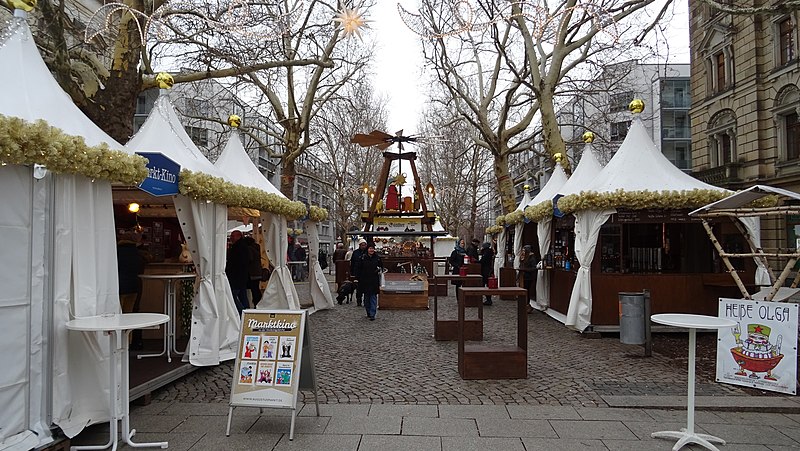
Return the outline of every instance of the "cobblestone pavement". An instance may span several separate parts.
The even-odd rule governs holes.
[[[614,395],[686,395],[686,362],[676,362],[661,353],[644,359],[642,347],[623,345],[614,335],[592,340],[567,329],[562,324],[539,312],[528,315],[528,378],[523,380],[464,381],[457,373],[457,342],[436,342],[432,336],[433,310],[379,310],[377,321],[368,321],[363,308],[355,306],[355,302],[311,314],[309,324],[312,340],[320,403],[470,404],[528,404],[607,407],[601,396]],[[153,394],[156,401],[202,402],[225,402],[229,399],[233,362],[226,362],[216,367],[203,368]],[[513,301],[497,301],[485,308],[484,334],[486,343],[513,343],[516,329]],[[696,390],[698,395],[756,395],[762,392],[714,382],[700,371]],[[440,317],[455,318],[455,301],[452,288],[449,297],[440,301]],[[304,393],[306,403],[313,401],[313,394]],[[302,298],[305,285],[297,284]]]

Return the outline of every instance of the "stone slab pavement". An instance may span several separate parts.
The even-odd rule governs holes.
[[[139,440],[170,440],[170,449],[259,449],[408,450],[671,449],[673,441],[649,438],[651,432],[686,428],[686,368],[659,354],[642,359],[640,347],[623,345],[616,338],[588,339],[541,313],[528,314],[528,379],[463,381],[457,373],[457,343],[435,341],[432,336],[433,310],[406,311],[379,310],[376,321],[368,321],[363,308],[352,303],[311,314],[309,324],[314,355],[321,415],[316,417],[313,393],[303,391],[294,441],[288,440],[290,410],[236,408],[231,437],[224,435],[233,362],[201,369],[153,394],[151,405],[132,407],[131,418]],[[700,379],[697,385],[696,429],[728,440],[725,450],[780,450],[800,447],[800,404],[794,398]],[[515,340],[515,319],[513,302],[497,300],[483,312],[485,342],[503,343]],[[90,426],[72,441],[72,445],[104,442],[101,436],[108,424]],[[450,297],[440,300],[440,317],[455,318],[455,300],[451,288]],[[304,284],[296,285],[302,298]]]

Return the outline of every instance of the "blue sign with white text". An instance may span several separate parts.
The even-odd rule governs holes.
[[[135,152],[139,155],[148,159],[147,167],[148,171],[148,176],[139,186],[140,189],[154,196],[159,196],[174,195],[179,193],[178,183],[179,181],[180,165],[161,153],[153,152]]]

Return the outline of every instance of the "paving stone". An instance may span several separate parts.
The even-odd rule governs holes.
[[[486,419],[478,419],[477,422],[479,434],[483,437],[534,437],[557,438],[555,431],[546,420]]]
[[[309,435],[296,433],[292,441],[289,440],[288,434],[283,435],[278,443],[271,451],[277,451],[296,450],[300,451],[319,450],[356,451],[359,447],[359,443],[361,439],[361,435],[343,435],[321,434]],[[252,448],[252,450],[258,450],[264,448]]]
[[[250,433],[244,434],[231,434],[228,438],[223,434],[215,434],[207,433],[192,448],[199,451],[205,450],[245,451],[260,450],[270,450],[274,448],[283,435],[280,434],[254,434]]]
[[[441,438],[437,437],[413,436],[387,435],[364,435],[361,440],[358,451],[441,451],[442,449]]]
[[[637,437],[621,421],[585,421],[563,420],[551,420],[549,422],[560,438],[589,439],[598,439],[602,440],[607,439],[637,440]]]
[[[644,412],[650,417],[657,421],[666,422],[682,422],[685,428],[687,420],[687,410],[670,410],[648,409],[643,409]],[[695,411],[695,423],[725,423],[726,421],[719,417],[716,412],[708,411]]]
[[[608,449],[601,440],[583,439],[553,439],[531,438],[522,438],[526,451],[578,451],[582,450],[589,451],[599,451]],[[618,448],[609,448],[613,450]]]
[[[351,417],[356,416],[360,417],[367,416],[370,410],[370,404],[320,404],[319,408],[320,416],[333,417]],[[300,416],[317,416],[317,410],[315,404],[311,403],[309,404],[305,404],[298,414]]]
[[[190,416],[177,426],[173,431],[180,433],[194,433],[203,434],[207,433],[224,435],[226,430],[227,417],[217,416],[196,416]],[[231,433],[245,433],[255,424],[259,417],[254,415],[233,415],[231,425]]]
[[[583,420],[603,420],[607,421],[614,420],[625,421],[623,420],[640,421],[643,419],[649,418],[643,410],[637,409],[605,408],[576,408],[576,410]]]
[[[574,407],[566,406],[553,406],[531,405],[507,405],[507,411],[512,419],[573,419],[578,420],[582,418]]]
[[[438,406],[434,405],[415,405],[393,404],[372,404],[369,410],[369,416],[381,416],[404,417],[410,416],[415,417],[424,417],[435,418],[439,416]]]
[[[464,437],[442,437],[441,441],[442,451],[484,451],[488,450],[497,451],[525,451],[521,438],[508,438]]]
[[[442,418],[470,418],[474,419],[495,418],[510,419],[509,414],[505,406],[493,405],[443,405],[439,407],[439,416]]]
[[[180,425],[186,418],[185,416],[163,415],[138,415],[136,418],[132,417],[130,423],[130,427],[140,432],[159,433],[166,433],[170,432]]]
[[[443,437],[448,436],[455,437],[478,436],[478,430],[474,419],[447,418],[422,418],[404,417],[402,424],[402,435],[414,435],[437,436]]]
[[[284,433],[288,435],[291,427],[291,418],[287,417],[270,417],[260,416],[256,422],[248,431],[249,433],[266,434],[280,434]],[[322,434],[326,429],[330,420],[330,417],[297,417],[295,423],[295,427],[294,431],[295,435],[300,434]]]
[[[770,426],[760,425],[720,424],[701,424],[700,426],[707,431],[708,434],[718,437],[729,443],[764,445],[787,445],[794,444],[796,447],[798,442],[780,431],[786,429],[787,433],[792,433],[791,429],[781,427],[777,429]]]
[[[779,428],[782,426],[797,427],[797,422],[783,414],[766,412],[717,412],[717,416],[724,420],[725,423],[734,424],[746,424],[748,425],[757,424],[773,426]]]
[[[363,416],[363,417],[352,416],[331,417],[325,432],[327,434],[363,434],[380,435],[401,434],[402,417]]]
[[[647,441],[653,439],[651,434],[658,431],[678,431],[686,427],[686,422],[670,422],[648,421],[641,422],[637,421],[623,421],[623,424],[641,440]],[[701,426],[695,425],[695,431],[701,433],[707,433]]]

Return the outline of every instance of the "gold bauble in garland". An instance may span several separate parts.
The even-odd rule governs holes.
[[[525,191],[529,191],[531,189],[530,185],[526,184],[523,186],[523,190]]]
[[[237,128],[241,126],[241,117],[237,115],[234,114],[229,116],[228,121],[227,121],[230,126],[234,128]]]
[[[594,133],[590,131],[586,131],[588,132],[583,133],[582,138],[584,143],[591,143],[594,141],[595,137]]]
[[[559,153],[555,153],[553,156],[554,161],[557,163],[561,163],[563,159],[563,154]]]
[[[164,72],[160,72],[156,77],[155,81],[157,85],[160,89],[170,89],[174,84],[174,80],[172,76],[168,73]]]
[[[628,107],[630,112],[634,114],[638,114],[642,113],[645,107],[643,100],[639,99],[635,99],[630,102],[630,103]]]
[[[18,9],[29,12],[35,8],[37,4],[37,0],[6,0],[7,5],[13,10]]]

